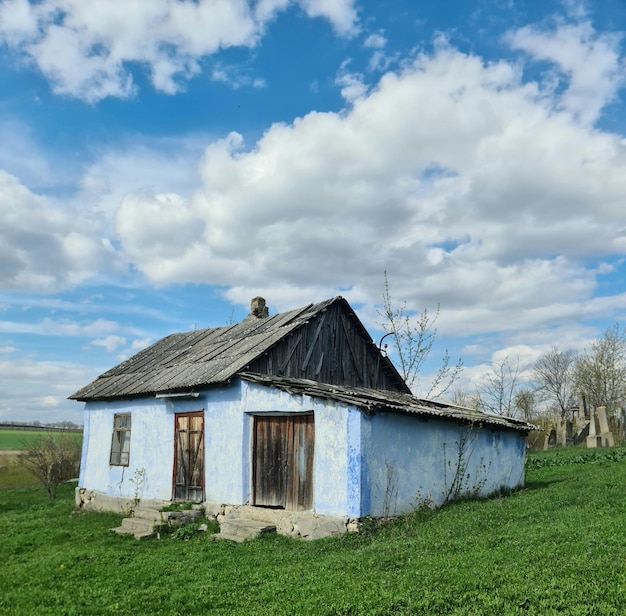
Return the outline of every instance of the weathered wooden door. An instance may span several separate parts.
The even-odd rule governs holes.
[[[255,505],[296,510],[307,510],[313,507],[313,466],[314,444],[314,419],[312,414],[288,416],[255,416],[254,423],[253,475],[253,501]]]
[[[204,500],[204,415],[203,411],[188,413],[181,413],[175,414],[175,439],[173,499],[177,500],[201,502]]]

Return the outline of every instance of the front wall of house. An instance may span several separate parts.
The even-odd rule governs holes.
[[[519,432],[496,430],[483,426],[468,427],[463,424],[432,419],[424,421],[412,416],[380,413],[372,417],[363,416],[362,434],[363,454],[367,463],[363,465],[362,474],[363,480],[362,515],[385,516],[411,511],[421,504],[441,505],[446,499],[466,495],[488,495],[503,488],[513,489],[523,485],[524,473],[525,437]]]
[[[144,495],[157,499],[170,499],[172,490],[172,478],[174,431],[173,414],[168,412],[166,400],[147,399],[143,400],[104,402],[87,402],[85,409],[85,427],[79,486],[115,497],[140,497]],[[110,465],[110,457],[115,413],[131,413],[130,452],[128,466]]]
[[[169,500],[172,496],[174,452],[174,413],[204,411],[205,485],[205,500],[209,502],[236,505],[252,502],[252,441],[253,419],[256,414],[288,414],[313,412],[315,436],[313,467],[313,509],[316,513],[343,516],[350,512],[358,514],[360,493],[358,473],[348,474],[349,456],[357,457],[360,413],[333,402],[289,394],[276,389],[242,381],[237,381],[227,387],[202,391],[198,398],[145,399],[109,402],[88,402],[85,408],[85,430],[79,487],[114,497]],[[128,466],[113,466],[109,463],[115,413],[131,413],[130,453]],[[350,425],[353,445],[350,455],[346,447]]]
[[[348,455],[346,444],[350,414],[345,405],[306,396],[293,395],[274,388],[241,381],[241,404],[236,404],[240,418],[240,447],[242,463],[237,473],[231,473],[226,481],[224,477],[219,478],[213,489],[209,489],[207,480],[207,500],[238,504],[252,501],[251,457],[252,453],[252,423],[255,414],[285,414],[313,412],[315,437],[313,472],[313,510],[318,514],[343,516],[349,508],[348,497]],[[225,500],[223,496],[228,489],[227,482],[237,486],[238,500]],[[207,466],[207,478],[212,473]],[[235,446],[235,438],[231,443]]]

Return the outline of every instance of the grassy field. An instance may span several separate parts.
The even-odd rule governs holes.
[[[42,430],[0,430],[0,489],[15,488],[27,486],[35,486],[39,484],[39,480],[26,468],[20,463],[18,457],[14,452],[22,451],[43,436],[51,434],[61,434],[57,431],[53,432]],[[82,433],[73,433],[72,435],[78,440],[82,440]]]
[[[50,432],[43,430],[14,430],[0,429],[0,451],[19,451],[24,449],[30,444],[34,442],[43,435],[52,434],[59,434],[59,431]],[[82,439],[82,433],[75,433],[76,439]]]
[[[434,512],[418,512],[380,528],[371,528],[363,533],[310,542],[267,536],[238,545],[227,542],[212,542],[203,534],[186,541],[166,538],[141,542],[108,532],[122,517],[113,514],[77,513],[73,508],[73,484],[62,485],[58,500],[49,503],[43,489],[4,490],[0,495],[1,550],[4,566],[0,570],[0,614],[253,614],[376,615],[442,614],[465,615],[626,615],[626,448],[611,450],[560,452],[531,456],[526,488],[509,497],[455,504]]]

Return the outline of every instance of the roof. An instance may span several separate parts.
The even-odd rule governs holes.
[[[339,401],[352,405],[369,413],[384,412],[391,412],[437,418],[475,424],[477,423],[526,433],[537,428],[533,425],[522,420],[505,416],[490,414],[477,410],[418,398],[410,394],[393,391],[325,384],[305,379],[299,379],[244,373],[237,375],[244,380],[269,386],[291,393]]]
[[[239,323],[227,326],[172,334],[162,339],[101,375],[95,380],[71,395],[69,399],[82,400],[105,400],[153,395],[168,392],[186,392],[202,386],[213,386],[224,383],[243,370],[253,361],[294,331],[335,303],[341,303],[347,311],[354,313],[345,298],[339,296],[323,302],[264,318],[249,316]],[[365,329],[357,318],[355,322],[369,338]]]

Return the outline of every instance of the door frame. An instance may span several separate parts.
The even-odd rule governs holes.
[[[183,501],[204,502],[205,496],[205,431],[204,410],[199,411],[183,412],[174,412],[174,437],[172,483],[172,501]],[[195,486],[186,485],[187,494],[187,498],[182,498],[177,496],[177,483],[179,452],[179,429],[178,427],[179,419],[184,417],[190,419],[199,417],[201,420],[201,435],[193,462],[193,468],[190,474],[188,469],[185,478],[187,480],[191,479],[198,460],[198,453],[200,453],[200,461],[199,470],[200,480],[199,485]],[[189,494],[189,489],[195,489],[200,491],[199,500],[197,494],[195,498],[188,498]],[[189,447],[186,452],[191,453],[191,449]],[[187,462],[191,459],[188,457]]]
[[[315,431],[315,420],[313,411],[293,413],[259,413],[251,415],[251,435],[250,478],[251,482],[250,501],[253,506],[292,510],[310,510],[314,508]],[[283,453],[285,453],[284,486],[282,486],[281,504],[269,504],[257,501],[263,499],[256,494],[259,487],[257,480],[258,467],[257,430],[258,422],[268,418],[285,420],[285,426],[281,428],[281,436],[287,439]],[[303,436],[308,437],[304,449],[301,440],[296,445],[296,439]],[[305,419],[305,422],[295,422],[299,419]],[[304,476],[304,482],[297,479]]]

